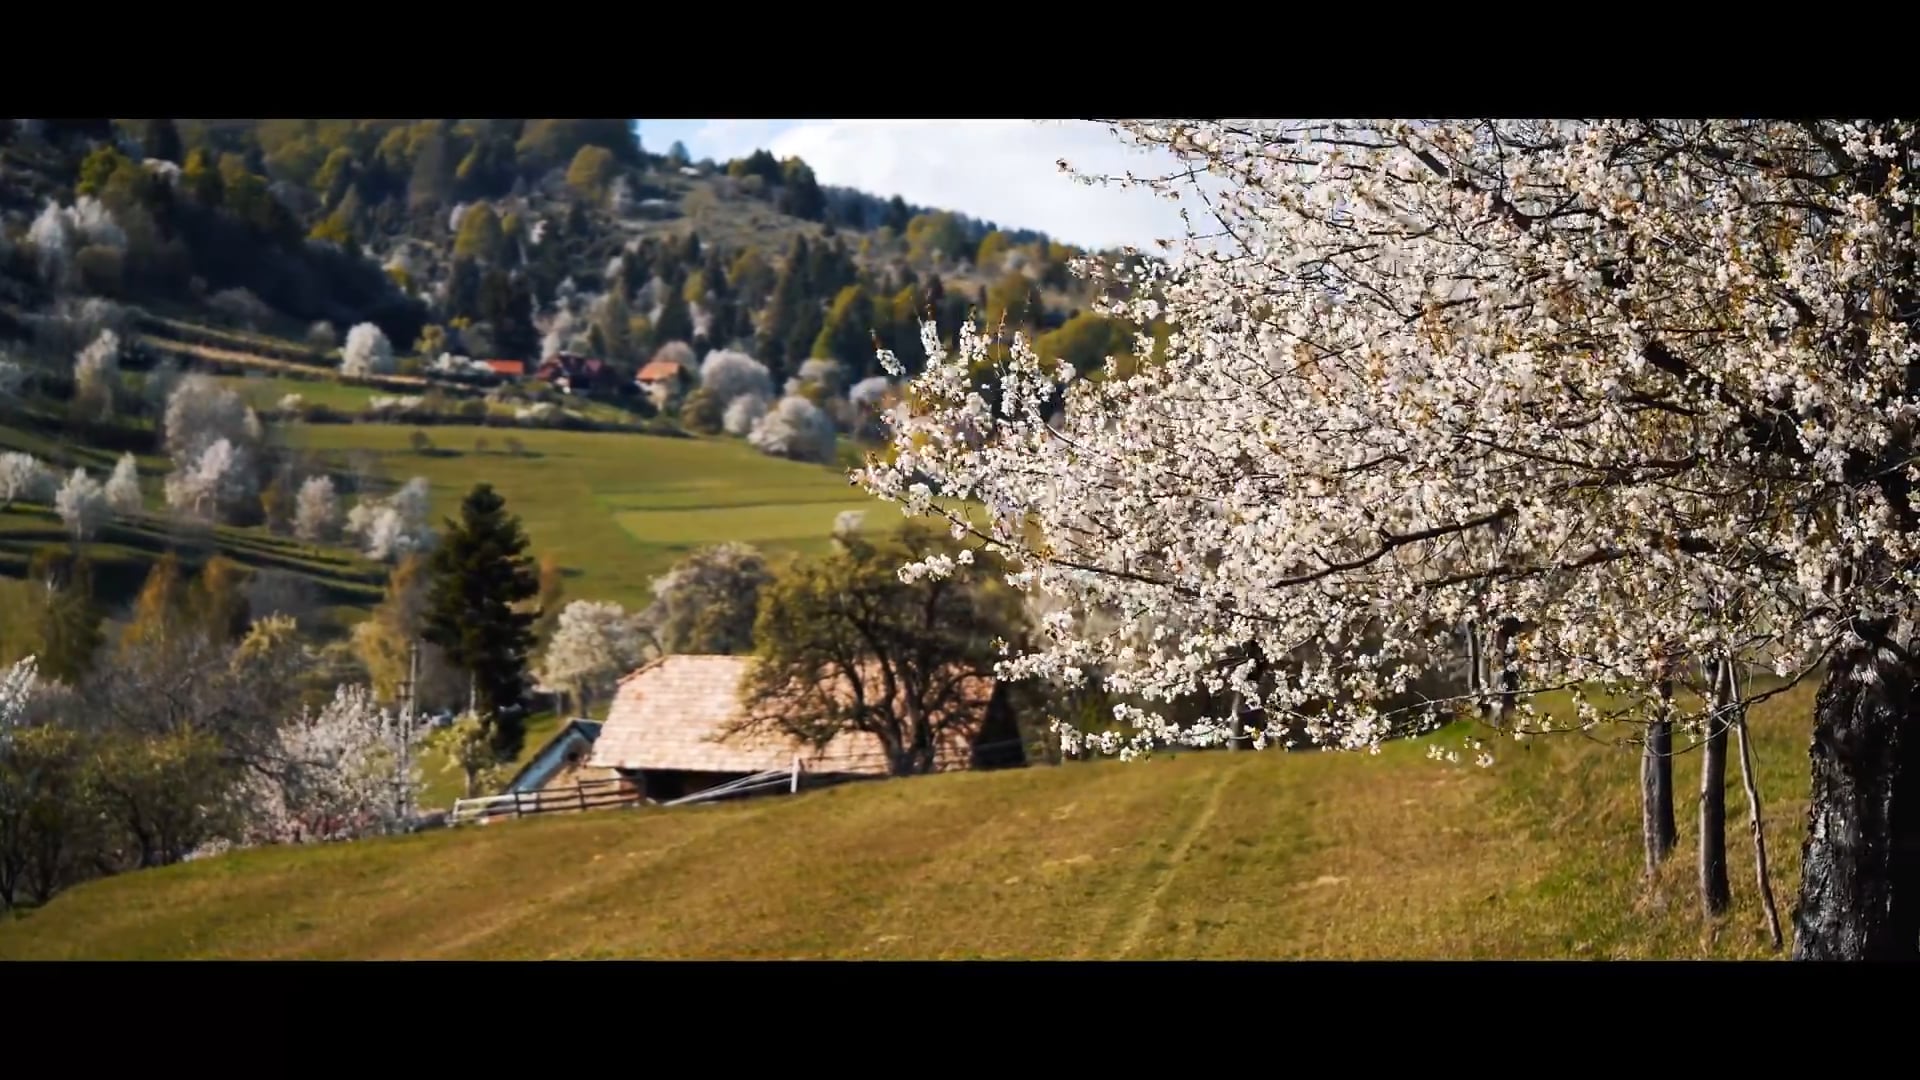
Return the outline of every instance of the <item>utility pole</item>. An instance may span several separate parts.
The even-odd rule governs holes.
[[[409,642],[408,674],[404,683],[402,711],[400,721],[401,730],[400,765],[396,780],[396,804],[401,822],[411,824],[412,812],[410,792],[411,749],[415,731],[419,656],[419,642],[415,639]]]

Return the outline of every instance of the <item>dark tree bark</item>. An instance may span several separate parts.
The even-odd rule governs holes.
[[[1671,713],[1672,683],[1663,681],[1659,686],[1659,702],[1656,716],[1650,721],[1642,755],[1641,777],[1646,874],[1651,877],[1670,855],[1676,842],[1672,776],[1672,726]]]
[[[1484,644],[1478,624],[1468,620],[1464,630],[1467,646],[1467,673],[1468,693],[1480,718],[1490,723],[1492,719],[1492,701],[1485,695],[1486,666],[1484,652]]]
[[[1518,642],[1521,626],[1519,620],[1505,619],[1500,624],[1496,634],[1495,663],[1499,665],[1494,684],[1497,689],[1494,725],[1504,731],[1512,721],[1512,714],[1516,706],[1520,681]]]
[[[1920,731],[1915,730],[1916,667],[1862,648],[1834,656],[1815,702],[1815,731],[1810,750],[1812,786],[1799,901],[1795,914],[1795,959],[1920,961],[1920,788]]]
[[[1731,660],[1719,658],[1711,666],[1712,703],[1703,755],[1699,816],[1699,854],[1698,869],[1701,900],[1705,915],[1711,919],[1726,912],[1731,900],[1726,855],[1726,808],[1725,793],[1728,733],[1733,722],[1738,689]]]

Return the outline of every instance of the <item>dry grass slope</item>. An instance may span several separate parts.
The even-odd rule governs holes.
[[[1703,923],[1691,890],[1692,822],[1684,821],[1677,861],[1652,890],[1640,883],[1634,753],[1571,736],[1507,746],[1491,771],[1427,763],[1423,743],[1398,744],[1379,756],[1190,753],[1139,764],[1103,763],[859,785],[740,804],[678,810],[609,811],[320,848],[255,851],[91,884],[0,930],[0,957],[372,957],[1315,958],[1766,957],[1737,778],[1729,792],[1736,910],[1714,927]],[[1809,688],[1773,700],[1754,718],[1777,894],[1789,905],[1798,870]],[[1697,756],[1683,755],[1675,772],[1681,791],[1697,791]],[[1432,736],[1457,746],[1460,732]]]

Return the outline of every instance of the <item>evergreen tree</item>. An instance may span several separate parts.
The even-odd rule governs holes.
[[[819,221],[825,216],[826,201],[812,170],[800,158],[790,158],[783,166],[782,187],[775,206],[784,213],[806,220]]]
[[[538,353],[540,345],[538,332],[533,321],[533,302],[529,283],[523,275],[510,275],[504,270],[495,268],[486,272],[481,283],[479,302],[481,314],[493,326],[495,343],[503,354],[510,357],[530,357]]]
[[[176,127],[171,119],[146,119],[142,126],[142,152],[146,158],[162,160],[178,164],[183,161],[183,146]]]
[[[425,139],[415,160],[408,187],[408,204],[410,209],[438,208],[446,203],[452,195],[456,164],[453,160],[446,135],[437,132]]]
[[[468,258],[489,262],[496,261],[505,240],[498,215],[490,204],[482,203],[469,209],[463,215],[454,246],[455,259]]]
[[[447,286],[446,310],[449,318],[487,318],[481,300],[483,273],[475,259],[456,256],[451,265]]]
[[[507,513],[504,501],[489,484],[479,483],[463,500],[459,522],[449,521],[445,539],[433,555],[424,637],[444,650],[451,664],[469,674],[476,704],[488,727],[494,752],[507,759],[519,753],[523,739],[527,655],[533,643],[534,613],[519,609],[522,602],[538,596],[539,583],[532,559],[524,554],[529,543],[517,516]]]
[[[762,323],[756,353],[769,369],[777,386],[803,360],[818,330],[817,324],[809,330],[805,325],[807,309],[815,306],[809,295],[807,272],[812,250],[803,236],[796,238],[779,273]]]
[[[883,224],[897,236],[904,236],[912,215],[907,205],[899,195],[894,195],[888,203]]]
[[[877,331],[874,304],[864,288],[858,285],[848,285],[839,292],[811,349],[811,356],[837,359],[848,371],[850,382],[870,375],[878,363],[873,343]]]
[[[689,341],[693,336],[693,324],[690,310],[681,290],[675,289],[668,294],[655,329],[655,342],[663,344],[669,341]]]

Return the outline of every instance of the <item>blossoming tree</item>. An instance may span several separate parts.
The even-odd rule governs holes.
[[[405,825],[417,802],[421,781],[413,748],[423,730],[409,731],[403,719],[379,707],[365,686],[338,686],[334,697],[318,714],[305,710],[278,729],[270,766],[249,775],[245,786],[250,838],[260,842],[291,842],[350,838],[390,831]]]
[[[1110,277],[1105,314],[1172,328],[1152,361],[1086,378],[968,328],[951,356],[927,329],[928,369],[912,384],[890,458],[865,470],[868,487],[1006,552],[1015,584],[1064,601],[1045,642],[1008,662],[1008,672],[1075,680],[1097,665],[1117,688],[1150,702],[1228,689],[1263,711],[1267,734],[1350,748],[1372,747],[1393,728],[1388,702],[1456,645],[1461,628],[1487,641],[1516,734],[1602,722],[1604,699],[1642,698],[1653,744],[1669,722],[1710,726],[1740,714],[1740,689],[1717,673],[1711,713],[1683,716],[1665,691],[1679,672],[1764,662],[1782,679],[1821,678],[1813,720],[1812,805],[1796,924],[1796,955],[1817,958],[1913,958],[1920,943],[1920,735],[1915,735],[1920,541],[1920,337],[1914,206],[1920,128],[1911,122],[1474,120],[1439,122],[1121,122],[1120,136],[1179,158],[1178,173],[1128,180],[1199,205],[1169,261],[1081,269]],[[1122,749],[1220,740],[1227,717],[1173,725],[1151,708],[1122,708],[1106,743]],[[1578,718],[1550,718],[1527,700],[1550,687],[1572,694]],[[998,403],[989,406],[970,374],[994,368]],[[950,497],[985,504],[985,525],[953,511]],[[1074,611],[1109,615],[1094,634]],[[1306,663],[1271,665],[1312,645]]]

